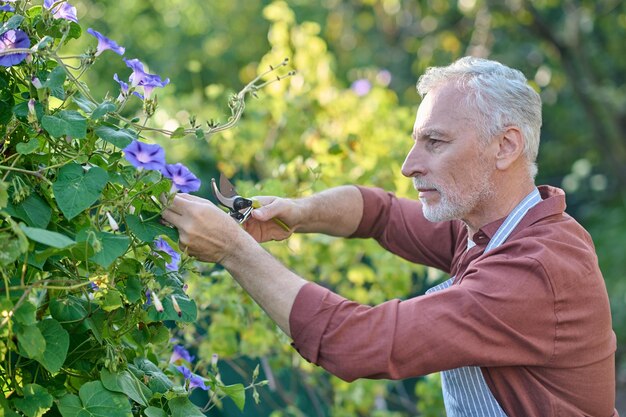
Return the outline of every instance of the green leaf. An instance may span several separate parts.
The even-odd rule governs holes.
[[[49,372],[54,373],[58,372],[66,359],[69,346],[69,334],[55,319],[46,319],[38,323],[38,327],[46,341],[45,350],[40,358],[33,358],[39,361]]]
[[[138,371],[144,373],[144,375],[148,377],[148,384],[151,391],[158,393],[164,393],[170,390],[173,386],[173,384],[167,376],[155,365],[149,360],[145,358],[135,358],[134,363]]]
[[[35,45],[30,49],[36,50],[40,50],[46,48],[46,47],[54,42],[54,39],[50,36],[46,35]]]
[[[101,250],[90,257],[89,259],[105,268],[109,266],[118,258],[126,253],[130,244],[130,239],[128,236],[106,232],[96,232],[96,236],[101,244]],[[88,229],[83,229],[78,234],[76,238],[79,243],[85,242],[87,238]]]
[[[168,417],[164,410],[161,409],[153,406],[149,406],[151,407],[147,407],[144,411],[145,416],[148,417]]]
[[[100,119],[108,113],[110,112],[114,112],[116,109],[116,105],[113,103],[109,101],[104,101],[103,103],[99,104],[97,108],[95,109],[91,115],[91,118],[94,120]]]
[[[63,67],[58,66],[49,73],[47,79],[44,83],[43,86],[49,89],[51,95],[62,100],[65,98],[65,93],[63,87],[63,85],[66,79],[67,75]]]
[[[232,385],[224,386],[220,387],[220,391],[221,390],[230,398],[231,398],[240,410],[243,411],[245,404],[245,389],[243,384],[234,384]]]
[[[71,110],[65,110],[53,115],[46,115],[42,117],[41,122],[42,127],[51,135],[58,138],[66,135],[70,137],[80,139],[86,137],[87,127],[87,120],[78,112]]]
[[[32,240],[43,244],[49,246],[56,248],[61,249],[75,244],[76,242],[68,237],[62,234],[44,229],[31,227],[20,224],[20,226],[24,233],[28,238]]]
[[[28,384],[23,387],[24,398],[17,398],[13,400],[13,404],[28,417],[42,417],[52,406],[53,402],[53,398],[44,387],[36,384]]]
[[[132,417],[130,404],[126,396],[122,394],[112,392],[106,389],[100,381],[93,381],[85,384],[79,389],[79,396],[71,394],[65,396],[60,399],[58,403],[58,407],[60,412],[63,417]]]
[[[129,145],[133,140],[137,139],[137,134],[131,130],[125,129],[117,129],[107,126],[98,126],[94,131],[97,136],[102,139],[108,142],[121,149],[122,149]]]
[[[22,231],[11,218],[7,218],[12,227],[13,234],[4,232],[0,234],[0,253],[0,265],[7,265],[12,263],[19,258],[21,254],[27,252],[29,245],[28,240]]]
[[[165,235],[169,237],[174,241],[178,241],[178,235],[177,230],[159,223],[157,219],[153,219],[148,221],[142,221],[140,217],[135,215],[126,215],[126,221],[129,228],[135,235],[138,238],[144,242],[152,243],[157,236],[161,235]]]
[[[9,184],[0,180],[0,209],[7,207],[9,201],[8,200],[8,190]]]
[[[200,128],[198,128],[197,130],[196,128],[195,134],[196,138],[200,140],[204,140],[206,137],[204,130]]]
[[[101,372],[101,380],[105,388],[111,391],[123,393],[136,402],[147,408],[149,399],[152,397],[152,392],[131,373],[127,370],[122,371],[114,374],[105,368]]]
[[[0,417],[21,417],[21,416],[14,412],[10,407],[7,400],[4,396],[0,396]]]
[[[57,204],[68,220],[73,218],[92,205],[100,196],[108,180],[108,175],[105,170],[99,167],[93,167],[86,172],[81,165],[71,163],[62,167],[59,171],[59,175],[53,186],[53,191]]]
[[[90,100],[81,95],[77,94],[72,97],[72,101],[81,109],[86,113],[90,113],[94,111],[95,110],[97,106]]]
[[[13,317],[19,323],[26,326],[35,325],[37,322],[36,317],[36,313],[37,307],[30,302],[26,301],[20,305],[17,310],[15,310]]]
[[[191,402],[188,397],[176,397],[169,400],[168,405],[170,409],[171,417],[205,417],[198,407]]]
[[[16,149],[18,153],[18,154],[25,155],[29,154],[33,152],[39,148],[41,144],[41,140],[38,138],[33,138],[28,142],[21,142],[16,145]]]
[[[101,305],[103,310],[110,312],[124,306],[119,292],[118,290],[108,289],[105,294],[102,300]]]
[[[16,14],[16,15],[12,16],[8,21],[4,22],[0,28],[0,35],[1,35],[8,31],[8,30],[17,29],[20,25],[24,19],[24,17]]]
[[[177,138],[181,138],[185,136],[186,135],[184,127],[178,127],[172,132],[171,137],[173,139]]]
[[[124,293],[129,302],[136,303],[141,298],[141,294],[143,289],[142,287],[141,280],[136,276],[129,276],[125,282]]]
[[[159,313],[153,306],[148,311],[148,318],[152,321],[170,320],[189,323],[197,321],[197,307],[195,301],[189,298],[184,294],[175,294],[165,297],[161,300],[163,305],[164,311]],[[182,313],[180,317],[174,308],[171,299],[173,295],[175,297]]]
[[[18,349],[21,355],[34,359],[42,356],[46,348],[46,341],[39,328],[34,325],[29,326],[24,326],[19,328],[16,332],[18,340]]]
[[[51,218],[52,210],[46,201],[37,194],[32,193],[22,202],[18,205],[9,204],[6,210],[11,216],[16,217],[26,222],[28,226],[42,228],[46,228]]]
[[[51,316],[62,324],[65,323],[77,323],[83,320],[87,317],[88,313],[81,300],[74,296],[69,295],[61,298],[57,297],[51,299],[49,307]]]

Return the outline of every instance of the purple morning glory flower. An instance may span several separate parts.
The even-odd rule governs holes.
[[[148,305],[148,306],[152,304],[151,296],[151,292],[150,290],[146,290],[145,292],[146,300],[146,305]]]
[[[151,94],[152,90],[157,87],[161,88],[166,86],[170,81],[168,77],[165,81],[162,81],[161,77],[157,75],[149,74],[145,74],[145,75],[138,85],[143,86],[144,90],[144,95],[146,99],[149,99]]]
[[[108,49],[122,56],[125,52],[125,48],[120,46],[114,41],[106,37],[100,33],[96,31],[89,27],[86,31],[98,39],[98,43],[96,51],[95,56],[99,56],[102,52]]]
[[[164,176],[172,180],[174,189],[179,190],[186,193],[196,191],[200,188],[201,182],[190,170],[181,163],[166,165],[161,171]]]
[[[169,362],[171,363],[175,363],[181,360],[183,360],[189,363],[191,363],[194,359],[194,357],[190,355],[190,354],[183,346],[179,345],[175,345]]]
[[[0,11],[9,12],[14,12],[15,9],[11,6],[8,4],[3,4],[5,5],[0,5]]]
[[[0,36],[0,51],[4,51],[9,49],[24,48],[30,48],[30,40],[25,32],[18,30],[9,30]],[[25,59],[28,54],[26,53],[14,53],[0,56],[0,66],[10,67],[19,64]]]
[[[158,75],[145,72],[143,63],[137,59],[124,59],[127,66],[133,70],[129,78],[131,86],[144,86],[144,94],[146,98],[149,98],[153,88],[158,87],[163,87],[169,83],[169,78],[164,81]]]
[[[129,85],[125,82],[119,79],[119,78],[116,72],[113,77],[116,82],[120,85],[120,95],[117,99],[121,101],[124,98],[128,96],[129,89]],[[143,100],[145,98],[141,94],[135,91],[134,90],[132,94],[137,96],[138,97]]]
[[[126,159],[136,168],[152,170],[162,170],[165,165],[165,152],[162,147],[157,144],[148,144],[135,140],[133,142],[123,149]]]
[[[192,373],[186,366],[182,365],[180,366],[176,366],[176,369],[180,371],[184,375],[185,380],[189,381],[189,388],[191,389],[196,388],[200,388],[208,392],[208,388],[205,384],[204,381],[201,377],[197,375]]]
[[[125,96],[128,95],[129,87],[129,85],[125,82],[119,79],[119,78],[116,72],[113,77],[116,82],[120,85],[121,94]]]
[[[181,257],[179,253],[175,250],[162,238],[157,238],[154,242],[155,248],[156,250],[164,252],[170,255],[171,261],[165,265],[167,270],[174,271],[178,271],[178,267]]]
[[[358,79],[352,83],[351,88],[358,96],[363,96],[367,94],[371,89],[371,83],[366,79]]]
[[[132,86],[137,86],[148,74],[144,70],[144,65],[137,59],[124,59],[124,61],[128,67],[132,69],[133,73],[130,75],[129,80]]]
[[[76,12],[76,8],[70,4],[64,1],[62,3],[57,0],[44,0],[44,7],[52,11],[53,17],[60,18],[78,23]]]

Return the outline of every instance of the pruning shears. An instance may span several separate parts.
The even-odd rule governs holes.
[[[239,224],[243,224],[247,220],[254,209],[262,206],[259,201],[243,197],[238,194],[234,186],[223,173],[220,173],[219,188],[218,187],[215,179],[212,177],[211,184],[213,193],[219,204],[227,208],[231,217],[236,220]],[[290,230],[288,226],[278,218],[274,218],[273,221],[286,231]]]

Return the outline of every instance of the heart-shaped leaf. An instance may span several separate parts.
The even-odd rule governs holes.
[[[92,167],[86,172],[82,166],[73,163],[63,166],[59,171],[59,175],[53,186],[53,190],[55,198],[59,207],[68,220],[73,218],[92,205],[100,196],[108,180],[108,175],[106,171],[99,167]]]
[[[71,394],[64,396],[59,400],[58,407],[63,417],[132,417],[130,404],[126,395],[112,392],[106,389],[100,381],[93,381],[84,384],[79,391],[79,396]]]

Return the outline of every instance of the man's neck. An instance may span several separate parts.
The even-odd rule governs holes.
[[[529,194],[534,190],[535,186],[533,181],[528,180],[507,186],[495,186],[494,195],[473,213],[462,220],[467,226],[470,238],[481,228],[486,225],[497,220],[505,217]]]

